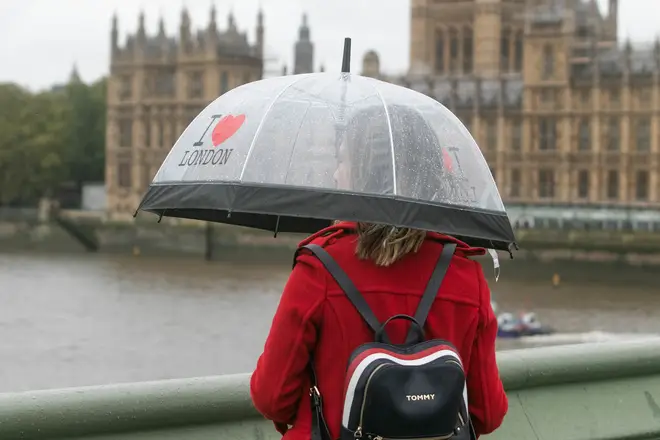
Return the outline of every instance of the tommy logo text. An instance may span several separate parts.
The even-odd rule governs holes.
[[[434,400],[435,396],[435,394],[422,394],[418,395],[406,395],[407,400],[410,401],[419,401]]]

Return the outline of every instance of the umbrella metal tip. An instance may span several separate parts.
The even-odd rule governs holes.
[[[352,40],[347,36],[344,41],[343,59],[342,64],[342,73],[350,73],[351,53],[351,44]]]

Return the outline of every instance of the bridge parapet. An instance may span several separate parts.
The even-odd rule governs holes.
[[[503,352],[497,356],[509,398],[510,410],[502,427],[488,439],[648,439],[660,437],[660,339],[635,342],[590,344]],[[180,439],[190,440],[237,439],[275,440],[279,438],[271,424],[260,417],[252,407],[248,393],[249,374],[31,392],[12,394],[0,394],[0,440],[78,439],[119,440]]]
[[[40,220],[40,214],[39,209],[35,208],[18,208],[0,207],[0,221],[11,222],[23,222],[38,223]]]

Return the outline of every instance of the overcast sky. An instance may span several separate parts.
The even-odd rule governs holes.
[[[75,62],[84,81],[93,81],[108,71],[111,17],[114,12],[118,14],[121,37],[136,30],[139,11],[145,10],[148,33],[155,33],[160,14],[165,18],[167,33],[177,33],[181,8],[184,4],[188,7],[194,26],[206,26],[211,3],[216,4],[220,28],[226,27],[226,15],[233,8],[238,26],[243,30],[248,30],[250,40],[254,42],[254,31],[259,4],[264,8],[266,27],[266,48],[270,66],[292,64],[293,48],[303,12],[307,12],[316,49],[316,68],[323,63],[327,69],[340,69],[343,38],[348,35],[353,38],[353,68],[358,69],[364,52],[373,48],[380,53],[382,69],[389,73],[403,72],[408,68],[409,15],[409,0],[106,0],[0,0],[0,81],[13,81],[34,89],[43,88],[66,80]],[[620,0],[620,37],[640,41],[650,41],[660,33],[660,22],[652,11],[660,5],[660,0]],[[607,0],[599,0],[602,10],[606,10]]]

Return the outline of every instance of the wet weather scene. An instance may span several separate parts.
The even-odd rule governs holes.
[[[0,11],[0,146],[0,440],[81,439],[435,440],[522,439],[660,439],[660,28],[647,0],[305,0],[187,1],[5,0]]]

